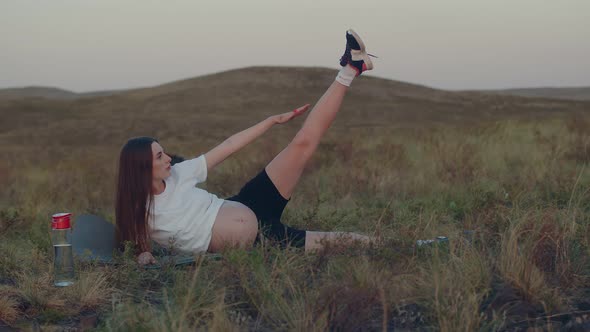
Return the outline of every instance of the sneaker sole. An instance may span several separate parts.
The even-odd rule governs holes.
[[[350,29],[348,31],[355,39],[359,45],[362,59],[364,61],[366,68],[366,70],[370,70],[374,68],[372,62],[365,49],[365,45],[361,38],[360,37],[354,30]]]

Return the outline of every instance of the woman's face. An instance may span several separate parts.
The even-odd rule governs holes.
[[[168,155],[164,153],[163,149],[158,142],[153,142],[151,146],[152,148],[153,163],[152,172],[152,176],[154,180],[158,180],[167,178],[171,173],[171,159]]]

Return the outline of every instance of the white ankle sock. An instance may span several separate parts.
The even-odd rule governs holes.
[[[353,66],[347,65],[340,70],[335,80],[341,84],[347,86],[348,88],[351,84],[353,80],[357,75],[357,70],[352,67]]]

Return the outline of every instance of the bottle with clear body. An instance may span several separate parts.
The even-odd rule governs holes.
[[[449,241],[448,237],[444,236],[438,236],[434,239],[418,240],[416,241],[415,252],[420,255],[429,255],[433,253],[435,248],[441,253],[448,254],[450,249],[449,246]]]
[[[59,213],[52,216],[52,229],[51,238],[54,250],[54,285],[62,287],[72,285],[75,279],[74,262],[73,257],[71,235],[71,225],[70,221],[71,217],[71,213]]]

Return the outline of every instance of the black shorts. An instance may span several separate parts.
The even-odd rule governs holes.
[[[243,186],[237,195],[225,199],[227,200],[239,202],[247,206],[254,212],[257,217],[260,228],[264,236],[276,242],[284,249],[287,245],[297,247],[304,247],[306,231],[293,228],[282,224],[280,220],[285,207],[289,200],[285,199],[280,193],[264,169],[261,172]],[[256,242],[260,241],[257,236]]]

